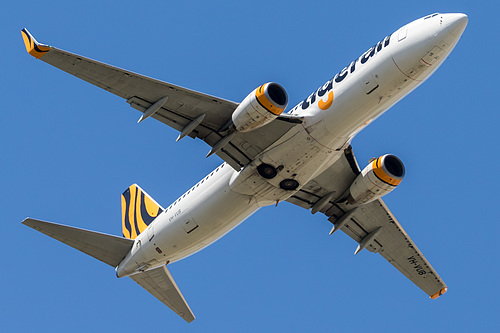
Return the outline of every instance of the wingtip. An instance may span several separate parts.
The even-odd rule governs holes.
[[[29,226],[29,223],[32,219],[30,217],[26,217],[21,223],[25,225]]]
[[[446,287],[444,287],[444,288],[440,290],[440,291],[435,294],[429,297],[432,299],[436,299],[442,295],[447,292],[448,288]]]
[[[22,221],[22,225],[23,224],[33,229],[38,230],[39,230],[39,225],[44,223],[44,221],[39,220],[28,217]]]
[[[38,59],[48,52],[51,48],[50,46],[37,42],[36,40],[30,33],[26,28],[25,28],[21,30],[21,31],[26,49],[28,53],[37,59]]]
[[[190,313],[192,314],[186,316],[182,316],[183,319],[188,323],[194,322],[193,321],[197,318],[193,315],[195,314]]]

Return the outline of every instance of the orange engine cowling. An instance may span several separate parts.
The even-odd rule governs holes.
[[[405,167],[399,158],[394,155],[386,154],[370,162],[370,164],[364,168],[354,181],[348,191],[347,201],[352,204],[365,204],[378,199],[394,190],[399,185],[403,179],[405,174]]]
[[[236,130],[239,132],[247,132],[263,126],[269,123],[278,117],[285,109],[288,103],[288,97],[286,92],[282,86],[276,83],[270,82],[260,86],[250,93],[239,105],[232,114],[232,121]]]

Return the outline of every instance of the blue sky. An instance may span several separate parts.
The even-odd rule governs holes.
[[[500,228],[496,210],[499,183],[495,170],[498,163],[498,65],[498,1],[458,1],[378,2],[342,1],[226,1],[139,2],[126,0],[115,3],[107,1],[70,2],[66,1],[10,2],[3,4],[0,34],[3,44],[1,63],[2,118],[0,122],[3,226],[0,319],[1,331],[83,332],[92,331],[246,332],[363,331],[498,331],[498,236]],[[267,81],[276,81],[287,89],[292,107],[376,42],[408,22],[434,12],[463,12],[469,15],[469,25],[455,50],[434,76],[357,136],[352,144],[360,166],[372,157],[391,152],[402,158],[407,170],[405,181],[384,200],[450,288],[447,294],[434,302],[379,256],[365,251],[354,257],[356,243],[341,232],[328,237],[331,224],[323,217],[285,203],[263,209],[211,247],[169,268],[198,319],[189,325],[129,279],[117,279],[112,268],[20,224],[27,216],[120,235],[120,193],[136,182],[165,207],[222,162],[218,157],[204,158],[209,149],[203,142],[187,139],[175,144],[177,132],[152,119],[136,125],[141,114],[117,97],[32,58],[25,51],[20,30],[26,26],[39,41],[165,81],[239,102],[254,88]]]

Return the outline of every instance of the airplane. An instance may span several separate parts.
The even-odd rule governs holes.
[[[26,218],[22,223],[114,267],[117,278],[129,277],[188,322],[194,321],[195,317],[167,268],[171,264],[197,252],[219,239],[261,208],[285,201],[310,210],[312,214],[323,213],[333,225],[330,234],[341,230],[358,243],[355,255],[364,249],[379,254],[433,299],[445,293],[447,286],[384,203],[382,197],[394,190],[405,177],[405,167],[398,157],[389,153],[373,159],[361,170],[352,151],[351,142],[355,135],[431,76],[454,49],[468,24],[468,16],[460,13],[435,13],[416,20],[381,39],[293,108],[287,112],[288,96],[282,85],[272,82],[259,85],[240,104],[147,77],[37,42],[25,28],[21,31],[27,51],[32,56],[123,98],[132,107],[143,113],[138,122],[153,118],[179,131],[178,141],[185,137],[199,138],[212,147],[206,156],[218,155],[224,162],[165,209],[136,184],[131,185],[121,196],[122,208],[122,237],[115,236],[39,220]]]

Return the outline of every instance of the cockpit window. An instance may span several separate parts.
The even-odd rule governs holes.
[[[438,15],[439,15],[439,13],[435,13],[433,14],[428,16],[424,18],[424,20],[434,17]]]

